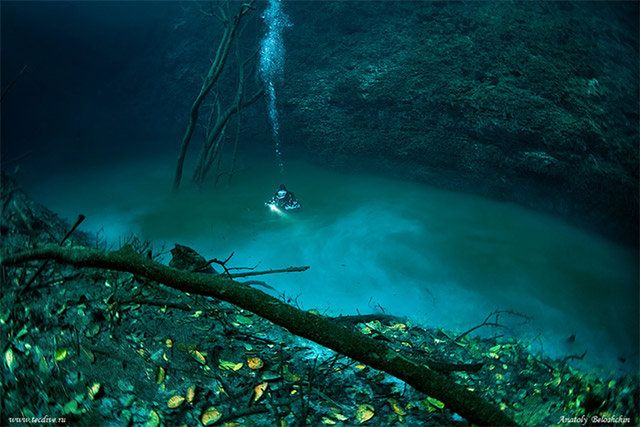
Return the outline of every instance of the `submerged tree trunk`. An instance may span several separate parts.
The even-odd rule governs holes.
[[[0,264],[4,266],[18,265],[28,261],[49,259],[79,267],[100,268],[132,273],[165,284],[181,291],[214,297],[228,302],[265,318],[297,335],[311,340],[330,349],[401,379],[418,390],[444,402],[448,408],[464,417],[472,423],[483,425],[515,425],[514,421],[503,412],[466,388],[418,361],[404,357],[384,344],[325,317],[297,309],[261,291],[233,280],[224,275],[214,275],[177,270],[163,265],[137,253],[128,245],[115,252],[107,252],[81,247],[62,248],[53,244],[29,251],[2,256]]]
[[[223,136],[222,134],[230,118],[235,114],[259,100],[264,94],[264,90],[260,90],[243,103],[241,99],[243,92],[239,92],[233,104],[225,112],[218,116],[216,123],[213,129],[210,133],[200,154],[194,174],[193,179],[197,184],[202,185],[215,161],[218,157]]]
[[[230,21],[225,29],[223,36],[218,46],[214,60],[213,60],[199,93],[191,107],[189,121],[182,140],[177,161],[173,185],[174,190],[178,189],[182,179],[185,157],[199,117],[199,111],[204,100],[211,90],[224,68],[231,45],[237,34],[239,26],[243,16],[247,14],[249,10],[253,9],[253,0],[249,2],[242,4],[238,13]]]

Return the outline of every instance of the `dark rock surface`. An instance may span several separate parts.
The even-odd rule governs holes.
[[[337,166],[382,169],[451,189],[474,192],[554,213],[610,236],[637,244],[638,224],[638,5],[629,3],[465,2],[294,2],[286,5],[296,27],[288,33],[287,70],[280,96],[286,143],[305,146],[309,156]]]

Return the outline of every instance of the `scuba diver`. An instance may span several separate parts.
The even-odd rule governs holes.
[[[300,204],[295,197],[294,193],[287,190],[284,184],[281,184],[278,189],[278,190],[271,199],[267,202],[265,204],[267,207],[283,209],[288,211],[291,210],[296,210],[301,208]]]

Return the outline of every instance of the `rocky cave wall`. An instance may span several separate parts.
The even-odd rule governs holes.
[[[287,32],[287,70],[280,96],[286,144],[303,146],[310,157],[340,167],[373,167],[452,189],[480,193],[557,214],[615,238],[637,244],[638,226],[638,4],[547,2],[348,2],[289,2],[286,7],[296,26]]]

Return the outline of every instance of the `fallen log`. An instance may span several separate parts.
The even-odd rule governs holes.
[[[15,254],[3,254],[0,260],[2,266],[12,266],[35,260],[51,260],[80,267],[98,268],[126,272],[155,281],[185,292],[209,296],[223,300],[263,317],[299,336],[305,338],[402,380],[416,389],[443,402],[448,409],[457,413],[472,423],[482,425],[515,425],[514,421],[505,413],[473,392],[420,362],[410,359],[391,349],[384,344],[359,333],[326,317],[297,309],[261,291],[233,280],[224,275],[215,275],[178,270],[163,265],[137,253],[131,246],[127,245],[116,251],[106,252],[80,246],[63,248],[56,245],[46,245],[39,248]]]

